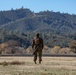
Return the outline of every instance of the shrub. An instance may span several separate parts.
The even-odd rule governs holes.
[[[51,54],[59,54],[59,53],[61,49],[61,47],[60,46],[56,46],[51,49]]]

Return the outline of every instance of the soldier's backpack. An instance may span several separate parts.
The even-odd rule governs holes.
[[[40,44],[40,38],[35,38],[34,41],[35,39],[35,44]]]

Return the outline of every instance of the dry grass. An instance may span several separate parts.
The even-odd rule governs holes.
[[[5,62],[0,62],[0,65],[6,66],[11,65],[24,65],[25,63],[26,62],[16,61],[9,62],[3,61]]]
[[[5,61],[8,62],[18,61],[19,62],[25,62],[25,64],[21,65],[16,65],[18,64],[12,65],[8,65],[6,66],[0,65],[0,75],[76,75],[76,58],[74,57],[43,57],[43,61],[42,64],[34,64],[33,59],[33,57],[0,57],[0,63]]]

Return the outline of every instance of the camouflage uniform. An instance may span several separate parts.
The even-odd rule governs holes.
[[[37,49],[36,50],[33,55],[34,55],[34,61],[36,65],[37,57],[37,53],[39,56],[39,63],[41,63],[42,59],[42,50],[44,46],[43,43],[43,39],[39,37],[38,38],[40,39],[40,43],[39,44],[35,44],[35,42],[36,36],[33,40],[33,42],[32,46],[33,50]]]

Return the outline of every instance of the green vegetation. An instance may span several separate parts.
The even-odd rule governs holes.
[[[70,46],[72,41],[76,41],[76,15],[73,14],[71,15],[67,13],[63,13],[50,11],[44,11],[37,13],[30,11],[32,10],[26,9],[22,7],[22,8],[14,10],[15,9],[13,9],[6,11],[0,11],[0,44],[7,42],[10,40],[13,40],[19,43],[19,47],[22,47],[26,49],[27,48],[30,46],[31,46],[33,37],[35,36],[35,33],[40,32],[41,37],[43,38],[44,42],[45,45],[52,48],[52,47],[56,46],[60,46],[61,48],[68,47]],[[72,49],[75,49],[74,53],[75,52],[76,54],[76,50],[74,46]],[[1,54],[1,50],[0,52]]]

